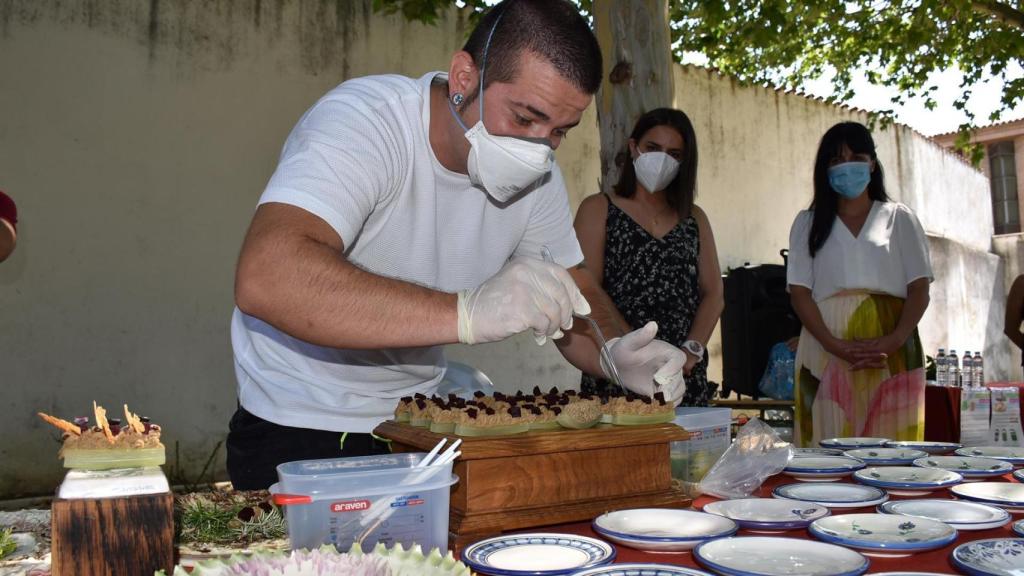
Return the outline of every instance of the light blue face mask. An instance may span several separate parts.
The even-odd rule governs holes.
[[[849,199],[857,198],[864,192],[871,179],[871,167],[869,162],[846,162],[828,168],[828,177],[831,187],[840,195]]]

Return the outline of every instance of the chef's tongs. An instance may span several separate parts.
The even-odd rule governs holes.
[[[574,311],[572,316],[587,321],[592,328],[596,336],[600,355],[607,365],[611,373],[610,375],[614,383],[625,390],[607,344],[605,337],[598,323],[589,315],[577,313]],[[556,263],[547,247],[542,245],[541,250],[542,259],[546,262]]]

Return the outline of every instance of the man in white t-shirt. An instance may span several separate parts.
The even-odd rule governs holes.
[[[605,376],[593,336],[572,315],[592,313],[611,337],[608,347],[623,387],[650,396],[657,385],[670,401],[682,398],[684,352],[656,338],[656,324],[626,334],[609,301],[581,264],[583,257],[575,236],[565,186],[552,152],[582,115],[600,85],[601,55],[594,35],[573,4],[565,0],[506,0],[486,13],[462,50],[453,55],[448,73],[434,72],[417,79],[393,75],[358,78],[339,85],[308,110],[290,134],[245,239],[237,270],[232,335],[240,407],[230,422],[228,469],[237,489],[265,488],[276,479],[275,465],[286,461],[377,453],[386,449],[370,432],[391,414],[400,397],[434,392],[445,371],[443,344],[493,342],[529,329],[540,342],[552,336],[569,362],[590,373]]]

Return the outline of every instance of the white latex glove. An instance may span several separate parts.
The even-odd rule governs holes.
[[[677,406],[681,401],[686,388],[683,370],[687,357],[684,351],[666,342],[654,339],[658,329],[657,323],[652,321],[639,329],[608,341],[606,348],[616,367],[621,380],[620,385],[635,393],[651,397],[658,391],[664,392],[665,401]],[[601,365],[609,379],[614,379],[610,376],[611,372],[602,354]]]
[[[563,336],[562,329],[572,328],[573,313],[590,314],[590,307],[566,269],[558,265],[531,258],[518,257],[512,259],[495,275],[476,288],[458,293],[458,326],[460,342],[468,344],[498,341],[526,330],[532,330],[538,343],[543,344],[548,336],[556,339]]]

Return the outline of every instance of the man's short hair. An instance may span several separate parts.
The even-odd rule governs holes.
[[[515,80],[521,55],[527,51],[533,52],[551,63],[562,77],[584,93],[595,94],[601,84],[602,70],[602,57],[596,37],[576,6],[568,0],[505,0],[484,14],[463,48],[472,58],[478,69],[484,66],[484,49],[493,28],[493,36],[487,49],[484,88],[495,82],[510,83]]]

